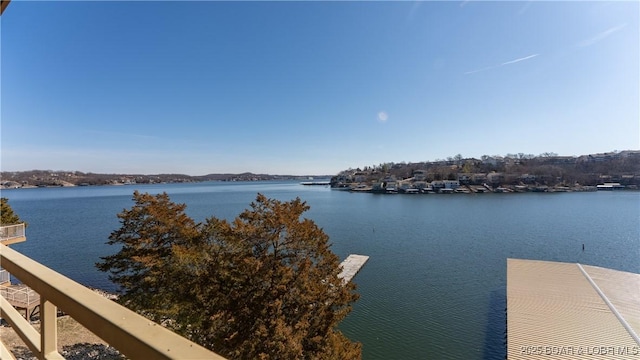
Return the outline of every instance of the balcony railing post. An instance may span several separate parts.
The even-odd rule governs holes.
[[[42,322],[40,334],[19,314],[5,298],[0,297],[0,317],[10,316],[8,321],[34,353],[39,353],[40,359],[62,359],[61,354],[51,350],[56,348],[55,332],[57,327],[55,316],[56,306],[62,309],[80,324],[131,359],[165,359],[170,360],[181,359],[223,359],[222,357],[184,338],[130,310],[102,296],[0,243],[0,261],[5,268],[40,295],[42,300],[40,309]],[[40,338],[48,335],[48,339]]]
[[[41,360],[56,358],[56,354],[59,358],[57,351],[57,307],[52,303],[43,297],[41,297],[40,306],[41,336],[40,335],[41,345],[41,352],[40,356]]]

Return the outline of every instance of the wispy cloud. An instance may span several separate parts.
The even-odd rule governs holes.
[[[465,72],[464,74],[466,75],[473,74],[489,70],[494,69],[500,66],[500,65],[496,66],[492,66],[483,68],[470,71]]]
[[[462,1],[459,5],[460,8],[461,6],[461,8],[465,6],[465,5],[471,1],[472,0],[466,0]]]
[[[489,70],[498,68],[504,66],[528,60],[536,57],[540,55],[536,53],[537,54],[532,54],[527,56],[504,62],[498,65],[491,66],[483,68],[465,72],[464,74],[467,75],[481,72]]]
[[[533,54],[528,56],[520,58],[505,62],[500,65],[501,66],[507,65],[523,61],[539,56],[539,54]]]
[[[590,38],[584,40],[579,43],[578,44],[579,47],[584,47],[592,45],[604,39],[623,28],[628,24],[624,23],[611,28],[610,28],[595,35]]]

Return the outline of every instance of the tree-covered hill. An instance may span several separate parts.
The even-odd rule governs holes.
[[[560,156],[554,153],[544,153],[537,156],[523,153],[491,156],[485,155],[480,158],[464,158],[461,154],[445,159],[428,162],[408,163],[387,163],[342,171],[331,179],[334,186],[364,184],[370,185],[387,180],[401,181],[406,179],[427,182],[450,180],[458,181],[462,184],[489,184],[495,187],[510,185],[575,186],[593,186],[607,182],[616,182],[626,186],[640,186],[640,151],[634,150],[577,156]]]

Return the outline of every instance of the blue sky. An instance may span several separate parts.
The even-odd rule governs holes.
[[[481,1],[443,2],[169,2],[98,1],[40,2],[13,0],[1,18],[1,170],[6,171],[42,169],[113,173],[183,173],[193,175],[246,171],[276,174],[334,174],[345,169],[390,162],[428,161],[460,154],[465,157],[517,153],[575,155],[640,148],[640,49],[639,2],[485,2]]]

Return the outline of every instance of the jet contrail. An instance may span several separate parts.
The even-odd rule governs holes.
[[[533,58],[538,56],[540,54],[533,54],[531,55],[513,60],[502,63],[501,66],[515,63]]]

